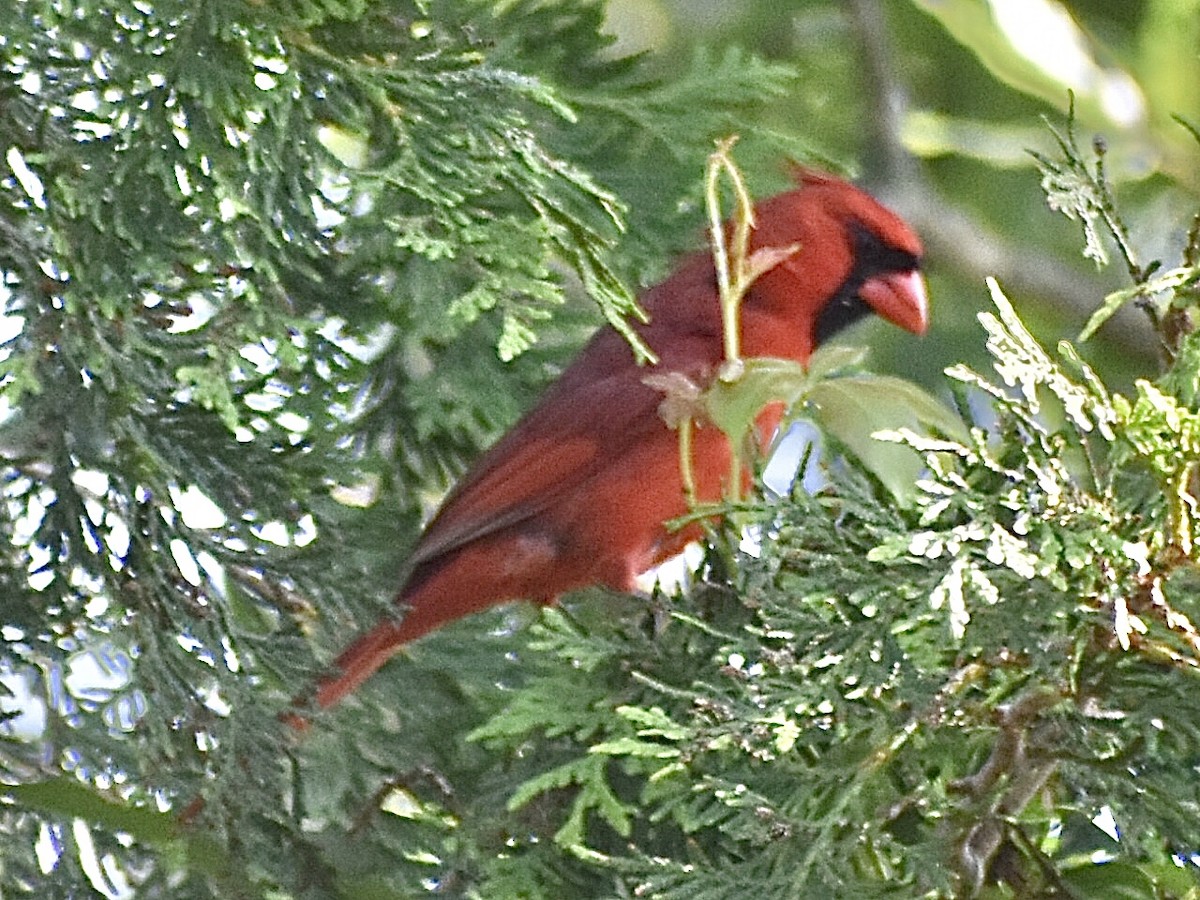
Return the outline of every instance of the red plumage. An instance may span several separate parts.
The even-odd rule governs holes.
[[[395,599],[404,617],[382,621],[343,651],[332,669],[298,705],[330,706],[359,686],[403,644],[462,616],[518,598],[548,604],[567,591],[597,583],[628,591],[639,574],[675,554],[699,535],[696,528],[669,533],[663,523],[688,512],[678,461],[678,436],[658,415],[662,392],[643,383],[647,374],[678,373],[705,384],[722,362],[723,344],[715,271],[709,252],[689,255],[667,279],[640,298],[650,318],[637,332],[661,360],[653,367],[638,366],[626,341],[612,328],[601,329],[536,405],[475,464],[446,499],[415,547],[410,577]],[[903,221],[858,189],[835,177],[804,171],[798,188],[757,204],[750,250],[799,244],[798,251],[757,280],[742,303],[742,355],[784,357],[805,363],[820,340],[869,311],[917,334],[927,327],[927,304],[920,272],[921,242]],[[731,464],[728,442],[712,425],[695,429],[694,474],[699,501],[718,501]],[[760,418],[760,430],[775,427],[778,409]]]

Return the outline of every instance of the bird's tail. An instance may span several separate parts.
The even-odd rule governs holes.
[[[328,673],[320,677],[303,699],[320,709],[331,707],[356,689],[369,678],[411,637],[404,634],[404,620],[398,623],[386,618],[355,640],[339,655]]]

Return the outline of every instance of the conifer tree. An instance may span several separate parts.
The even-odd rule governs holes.
[[[1016,310],[1007,278],[950,289],[987,305],[965,338],[976,351],[922,389],[867,372],[844,347],[816,362],[797,412],[824,425],[822,445],[782,497],[765,490],[727,504],[685,589],[633,598],[586,590],[557,609],[508,608],[465,619],[417,643],[299,741],[277,715],[350,636],[385,613],[422,519],[472,458],[509,425],[597,324],[627,329],[636,291],[703,238],[705,163],[716,141],[738,132],[737,158],[757,195],[784,186],[783,158],[816,159],[820,128],[786,118],[790,104],[817,107],[819,58],[778,63],[733,41],[686,55],[615,56],[598,0],[186,3],[175,0],[0,0],[0,535],[0,895],[7,897],[656,897],[1198,897],[1200,832],[1196,505],[1200,442],[1200,344],[1192,325],[1200,273],[1195,127],[1166,118],[1152,67],[1141,68],[1154,108],[1158,200],[1128,216],[1107,143],[1080,141],[1080,125],[1103,114],[1091,96],[1054,117],[1021,175],[1025,202],[1062,211],[1083,229],[1085,255],[1126,279],[1106,292],[1087,273],[1062,289],[1092,302],[1082,340],[1053,345]],[[998,51],[996,24],[978,10],[915,2],[888,9],[906,38],[940,26],[1012,90],[1045,102],[1051,89]],[[1134,371],[1087,361],[1093,334],[1127,307],[1149,321],[1160,360],[1132,355]],[[973,145],[948,116],[912,115],[904,151],[971,159]],[[1164,1],[1129,27],[1167,47],[1174,27]],[[839,69],[837,117],[867,118]],[[826,23],[833,7],[814,1],[796,16]],[[935,262],[948,215],[928,227]]]

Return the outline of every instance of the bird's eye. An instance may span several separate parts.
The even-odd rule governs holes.
[[[883,238],[860,223],[853,223],[850,227],[854,249],[854,274],[861,282],[875,275],[896,272],[910,272],[920,268],[920,259],[912,253],[886,244]]]
[[[850,227],[854,251],[852,268],[846,278],[818,316],[814,329],[814,338],[819,342],[826,340],[842,329],[868,315],[872,310],[858,293],[868,280],[881,275],[910,272],[919,268],[919,258],[912,253],[888,246],[877,234],[860,223],[852,223]]]

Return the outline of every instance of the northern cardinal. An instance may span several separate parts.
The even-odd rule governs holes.
[[[639,574],[676,554],[701,533],[696,525],[671,533],[663,524],[688,512],[679,464],[678,436],[658,413],[663,393],[645,383],[647,374],[679,373],[695,383],[706,383],[723,361],[722,328],[714,264],[709,252],[688,256],[671,275],[640,298],[650,320],[637,331],[660,360],[655,367],[638,366],[627,342],[612,328],[602,328],[532,410],[483,455],[448,496],[414,548],[409,578],[395,598],[403,617],[384,619],[350,645],[309,693],[296,699],[296,708],[332,706],[371,676],[400,646],[452,620],[517,598],[547,604],[571,590],[597,583],[628,592]],[[912,333],[924,333],[928,319],[919,239],[901,219],[848,182],[806,169],[798,173],[798,188],[757,204],[750,250],[798,245],[796,252],[758,278],[742,303],[742,355],[784,357],[804,363],[821,340],[872,311]],[[695,430],[693,458],[697,500],[719,501],[731,464],[728,440],[711,424]],[[759,431],[778,424],[779,410],[767,410],[759,420]],[[288,717],[301,728],[305,720],[295,714]]]

